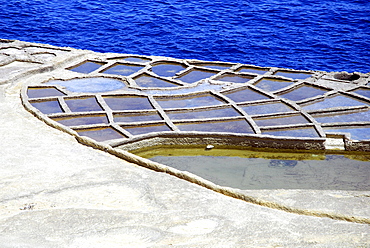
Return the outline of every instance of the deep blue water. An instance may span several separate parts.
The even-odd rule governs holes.
[[[97,51],[166,56],[173,57],[236,62],[266,66],[333,71],[347,71],[370,72],[370,0],[328,0],[316,1],[283,0],[249,1],[235,0],[231,1],[221,0],[155,0],[151,1],[139,0],[18,0],[0,0],[1,5],[0,18],[0,38],[21,40]]]

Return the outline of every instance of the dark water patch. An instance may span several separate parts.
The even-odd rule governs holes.
[[[334,75],[335,80],[336,79],[350,81],[354,81],[360,78],[360,75],[359,75],[355,73],[350,73],[352,74],[346,73],[338,73]]]
[[[80,116],[70,117],[58,118],[54,118],[52,119],[64,125],[69,126],[89,125],[94,124],[102,124],[100,123],[108,124],[108,120],[106,116],[102,115],[99,115],[95,116]]]
[[[95,97],[89,97],[87,98],[82,98],[66,99],[65,101],[68,106],[72,112],[77,112],[96,111],[102,111],[102,109]]]
[[[63,111],[58,101],[59,100],[53,100],[49,101],[33,102],[32,101],[31,105],[36,108],[43,113],[46,114],[63,113]]]
[[[43,87],[29,87],[27,91],[27,94],[29,98],[37,98],[48,97],[57,96],[61,96],[66,95],[53,87],[47,87],[49,88]]]
[[[79,65],[69,69],[72,71],[82,73],[89,73],[94,71],[101,67],[105,63],[100,63],[91,61],[87,61],[82,64]]]

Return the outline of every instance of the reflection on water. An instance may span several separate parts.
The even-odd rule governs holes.
[[[86,98],[66,99],[65,101],[66,103],[72,112],[76,112],[95,111],[102,111],[102,109],[101,107],[96,100],[95,97],[88,97],[90,98]]]
[[[268,97],[257,92],[251,89],[247,88],[245,88],[235,91],[231,91],[223,94],[225,95],[235,102],[247,102],[254,101],[258,100],[269,99]]]
[[[192,119],[204,119],[209,118],[228,117],[241,116],[234,108],[230,107],[226,108],[221,108],[213,109],[209,108],[206,110],[203,109],[199,110],[195,110],[189,111],[185,110],[181,111],[170,111],[166,112],[169,118],[173,120]]]
[[[113,91],[116,90],[121,89],[126,86],[124,83],[118,80],[114,79],[98,77],[94,77],[92,78],[82,78],[67,80],[68,81],[60,80],[52,80],[46,83],[48,85],[58,85],[63,87],[70,91],[75,92],[82,93],[82,92],[86,93],[89,92],[93,93]]]
[[[305,86],[298,87],[288,92],[281,95],[283,97],[290,100],[297,101],[298,101],[309,98],[325,94],[328,90],[316,87],[303,85]]]
[[[89,61],[86,62],[76,67],[69,69],[72,71],[82,73],[89,73],[94,71],[101,67],[104,63]]]
[[[296,166],[298,162],[294,160],[270,160],[269,166],[274,167],[292,167]]]
[[[127,95],[129,96],[121,95],[123,96],[112,97],[108,96],[104,96],[105,101],[112,110],[136,110],[151,109],[153,108],[149,101],[147,97],[139,96],[133,96]]]
[[[205,122],[201,122],[175,123],[175,124],[179,129],[181,131],[188,131],[209,132],[213,132],[220,133],[218,132],[240,133],[254,133],[254,132],[249,124],[244,120],[230,120],[226,121],[219,121]]]
[[[370,98],[370,89],[366,88],[360,88],[358,89],[353,91],[353,92],[366,97]]]
[[[151,76],[146,74],[145,74],[135,78],[134,79],[136,83],[139,87],[173,87],[180,86],[171,82],[167,81],[157,78]]]
[[[128,57],[123,60],[130,62],[145,63],[149,61],[150,61],[150,59],[137,57]]]
[[[370,118],[370,111],[366,109],[364,110],[366,111],[350,112],[335,112],[335,114],[326,114],[328,113],[313,115],[316,120],[320,123],[325,123],[346,122],[365,122],[369,120]]]
[[[165,98],[155,98],[161,107],[166,109],[173,108],[189,108],[206,106],[219,105],[223,103],[223,102],[214,96],[210,94],[199,94],[201,95],[181,96],[177,96]]]
[[[268,91],[276,91],[283,88],[293,84],[293,82],[285,80],[271,79],[264,79],[260,81],[255,85],[261,89]]]
[[[134,135],[148,134],[149,133],[156,132],[171,131],[171,130],[167,125],[162,123],[162,124],[145,125],[135,126],[121,126],[129,132]]]
[[[33,102],[30,104],[34,107],[41,111],[42,113],[47,114],[59,113],[63,113],[63,111],[58,101],[57,100],[53,100],[51,101]]]
[[[261,103],[257,105],[253,104],[242,106],[244,105],[240,105],[241,108],[247,113],[251,115],[269,114],[273,113],[277,113],[293,111],[294,109],[284,103],[280,102],[275,102],[273,103],[269,103],[263,104]]]
[[[326,109],[333,108],[337,108],[351,106],[360,106],[367,105],[367,103],[342,95],[337,95],[333,97],[328,97],[324,99],[326,100],[316,102],[303,106],[302,108],[309,111],[309,110]]]
[[[201,92],[208,91],[212,90],[219,91],[225,87],[225,85],[221,84],[213,84],[207,81],[198,84],[194,86],[185,87],[168,90],[170,89],[165,90],[167,91],[152,89],[142,89],[140,90],[144,91],[149,94],[154,95],[162,95],[160,96],[169,95],[175,95],[192,93],[197,92]]]
[[[274,74],[274,75],[288,77],[288,78],[297,79],[306,79],[312,76],[312,74],[310,73],[291,72],[289,72],[279,71]]]
[[[247,67],[242,67],[237,70],[239,72],[255,73],[258,74],[263,74],[270,70],[266,68]]]
[[[177,78],[178,79],[186,83],[193,83],[198,81],[204,79],[208,78],[218,73],[214,72],[194,69],[193,70]]]
[[[363,126],[363,128],[362,128],[358,126],[352,126],[344,127],[339,126],[337,127],[325,127],[323,128],[326,134],[327,133],[339,133],[348,134],[350,135],[350,139],[355,140],[370,140],[370,137],[369,126]]]
[[[136,113],[130,113],[118,114],[114,114],[114,121],[117,122],[123,122],[127,123],[138,122],[159,121],[163,120],[161,119],[163,118],[159,116],[157,112],[152,112],[146,113],[138,112]]]
[[[326,190],[370,190],[370,155],[332,155],[304,153],[264,152],[259,150],[255,151],[234,149],[218,149],[206,150],[203,148],[171,148],[158,147],[149,149],[133,151],[137,155],[148,158],[153,161],[167,165],[177,169],[190,172],[219,185],[243,189],[303,189]]]
[[[290,116],[284,116],[274,117],[254,119],[257,125],[262,126],[269,126],[286,125],[293,124],[308,123],[308,120],[304,117],[301,115],[292,115]]]
[[[196,64],[194,65],[208,68],[212,69],[221,70],[229,69],[232,65],[233,64],[228,64],[212,63],[203,63],[199,64]]]
[[[103,71],[103,73],[110,74],[115,74],[124,76],[128,76],[134,73],[135,73],[145,67],[143,66],[138,65],[124,64],[118,63],[113,66]]]
[[[245,83],[249,81],[255,77],[251,76],[241,75],[230,74],[226,74],[222,76],[217,78],[216,80],[228,82],[239,83]]]
[[[108,120],[106,116],[104,115],[98,115],[94,116],[78,116],[70,117],[54,118],[52,119],[64,125],[69,126],[89,125],[94,124],[98,124],[103,123],[108,124]]]
[[[37,98],[48,97],[59,96],[63,96],[66,95],[53,87],[45,87],[41,88],[35,87],[29,87],[27,91],[27,94],[29,98]]]
[[[318,133],[317,132],[313,126],[309,127],[299,127],[295,128],[289,127],[291,128],[275,129],[271,129],[261,130],[263,135],[264,134],[276,136],[295,137],[319,137]]]
[[[109,127],[104,127],[106,128],[100,128],[81,130],[75,130],[77,131],[79,135],[88,137],[100,142],[101,141],[111,140],[118,139],[126,138],[125,136],[118,132],[113,128]]]
[[[179,72],[185,69],[186,67],[185,65],[178,63],[163,63],[155,65],[154,65],[151,70],[159,76],[168,77],[172,77],[176,75]]]

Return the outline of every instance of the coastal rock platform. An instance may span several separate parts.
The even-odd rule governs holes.
[[[190,173],[152,162],[132,154],[131,150],[167,142],[171,144],[228,145],[327,152],[333,151],[350,152],[358,156],[369,156],[369,74],[337,72],[299,71],[281,68],[267,68],[223,62],[212,62],[137,55],[103,53],[18,41],[0,40],[0,126],[1,146],[0,247],[366,247],[370,245],[370,191],[330,190],[240,190],[217,185]]]

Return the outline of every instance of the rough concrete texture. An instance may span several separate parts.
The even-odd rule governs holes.
[[[221,194],[167,174],[153,171],[123,160],[104,152],[78,143],[72,136],[48,126],[33,116],[23,108],[19,95],[22,85],[33,79],[28,75],[13,71],[9,81],[4,80],[8,72],[2,74],[5,85],[0,85],[0,178],[1,187],[0,196],[0,247],[7,247],[370,247],[370,224],[352,222],[360,220],[369,221],[369,192],[293,190],[246,191],[242,193],[282,206],[280,210],[253,204]],[[329,213],[327,217],[310,216],[303,212],[291,213],[292,209],[323,213]],[[332,219],[330,213],[348,217],[347,220]]]

